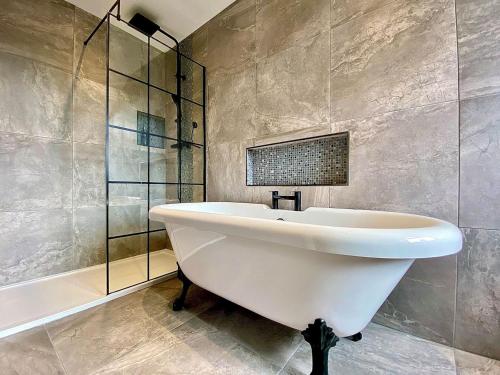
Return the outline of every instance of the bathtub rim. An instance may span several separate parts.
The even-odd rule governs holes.
[[[429,218],[421,215],[405,214],[401,215],[430,219],[436,224],[432,227],[414,228],[360,228],[327,226],[231,215],[227,214],[182,209],[182,207],[193,207],[207,203],[218,203],[260,206],[264,209],[270,209],[267,205],[227,202],[203,202],[199,203],[186,203],[156,206],[150,209],[149,216],[151,220],[173,223],[188,226],[193,226],[200,230],[208,231],[250,239],[259,239],[305,249],[341,255],[388,259],[413,259],[430,258],[455,254],[462,248],[462,235],[460,231],[455,225],[439,219]],[[384,212],[380,211],[325,208],[330,211]]]

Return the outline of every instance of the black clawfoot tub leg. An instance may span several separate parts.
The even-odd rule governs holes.
[[[354,342],[360,341],[362,338],[362,333],[360,332],[357,333],[351,336],[345,337],[348,339]]]
[[[313,363],[311,375],[328,375],[328,355],[330,348],[334,347],[339,339],[334,333],[332,329],[326,325],[325,321],[317,318],[313,324],[309,324],[307,329],[301,332],[305,339],[311,346]]]
[[[173,304],[173,309],[174,311],[178,311],[183,309],[186,296],[189,288],[192,284],[192,283],[186,276],[182,271],[180,267],[178,265],[178,272],[177,276],[179,280],[181,280],[183,284],[181,293],[180,294],[175,300]]]

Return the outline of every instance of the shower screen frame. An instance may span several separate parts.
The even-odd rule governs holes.
[[[106,291],[107,295],[150,281],[170,275],[174,275],[176,271],[152,278],[150,276],[150,233],[166,231],[166,228],[151,230],[149,217],[147,221],[147,230],[113,236],[110,236],[110,184],[134,184],[147,185],[147,210],[151,209],[151,202],[150,185],[177,185],[177,200],[183,203],[183,186],[203,186],[203,201],[206,201],[206,67],[180,52],[180,44],[174,37],[160,28],[158,32],[165,36],[175,43],[175,48],[169,46],[160,40],[143,32],[132,26],[121,18],[120,11],[120,0],[117,0],[85,41],[84,45],[88,44],[97,31],[105,24],[106,30],[106,54],[105,58],[106,62],[105,127],[105,163],[106,229]],[[131,129],[116,125],[110,123],[110,73],[116,74],[143,84],[147,87],[147,131]],[[147,181],[120,181],[110,180],[110,129],[145,135],[147,139]],[[116,290],[110,290],[110,241],[115,239],[140,235],[147,235],[147,274],[145,280]],[[143,34],[147,41],[148,56],[147,61],[147,81],[133,77],[110,67],[110,34],[112,18]],[[150,177],[150,162],[151,136],[177,142],[177,182],[151,182]],[[167,132],[162,136],[150,132],[150,118],[154,115],[150,113],[150,92],[152,88],[172,96],[176,105],[176,121],[177,129],[176,138],[168,137]],[[150,71],[151,59],[151,40],[175,52],[176,56],[176,92],[174,93],[151,83]],[[182,101],[188,102],[192,105],[202,107],[203,140],[202,144],[183,139],[182,132]],[[199,66],[202,70],[202,96],[201,103],[182,96],[182,57]],[[183,182],[183,175],[182,152],[183,148],[203,148],[203,183]]]

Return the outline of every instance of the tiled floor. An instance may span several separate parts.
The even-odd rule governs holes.
[[[187,309],[175,313],[169,307],[180,286],[178,280],[171,280],[33,330],[0,340],[0,374],[233,374],[309,374],[311,368],[310,351],[299,332],[265,319],[239,307],[228,304],[207,292],[195,287],[189,292]],[[330,353],[330,374],[500,374],[500,362],[463,352],[372,324],[364,332],[364,339],[358,343],[342,339]]]

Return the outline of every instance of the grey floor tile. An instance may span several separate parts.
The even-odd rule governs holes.
[[[283,367],[302,342],[302,337],[299,331],[280,324],[265,318],[236,305],[230,305],[229,310],[225,310],[223,304],[219,304],[199,315],[198,318],[218,330],[224,332],[247,348],[257,353],[263,358],[279,367]]]
[[[459,350],[455,350],[455,359],[457,371],[457,375],[500,375],[500,361]]]
[[[189,299],[193,307],[179,312],[173,312],[170,305],[179,288],[176,281],[172,280],[158,287],[146,289],[115,300],[98,307],[50,324],[47,328],[55,348],[68,372],[72,374],[86,374],[93,373],[124,356],[128,355],[137,347],[154,340],[187,321],[204,309],[209,308],[213,300],[210,294],[199,289],[193,289]]]
[[[155,340],[146,342],[138,346],[126,356],[121,357],[95,372],[97,374],[113,374],[117,373],[138,374],[249,374],[275,374],[280,369],[265,361],[262,357],[243,346],[230,335],[205,322],[201,318],[195,317],[171,332],[167,332]]]
[[[3,375],[22,375],[24,374],[29,375],[34,374],[43,375],[64,374],[64,371],[60,363],[56,353],[44,328],[40,327],[15,335],[0,340],[0,373]]]
[[[331,349],[329,356],[329,368],[331,374],[402,374],[407,375],[438,374],[455,375],[453,349],[448,347],[415,337],[371,323],[363,332],[364,338],[357,343],[341,338],[336,347]],[[309,374],[312,364],[309,344],[304,342],[289,362],[282,374]]]

